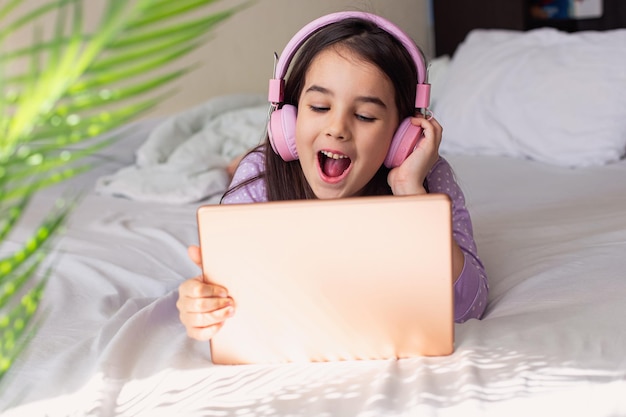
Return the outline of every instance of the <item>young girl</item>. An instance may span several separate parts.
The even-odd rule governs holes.
[[[313,23],[320,26],[298,45],[299,51],[284,86],[284,94],[273,103],[285,101],[282,109],[293,113],[280,116],[295,118],[293,130],[295,149],[277,150],[282,135],[270,121],[266,142],[245,156],[235,172],[231,186],[222,199],[222,204],[258,202],[299,199],[325,199],[367,195],[445,193],[451,197],[453,217],[453,267],[456,323],[473,318],[480,318],[486,307],[488,287],[486,276],[473,239],[471,219],[465,206],[464,195],[456,182],[451,167],[438,153],[443,129],[433,117],[426,118],[416,110],[420,92],[419,71],[425,71],[422,54],[413,43],[407,51],[406,37],[393,25],[377,16],[357,12],[329,15],[328,24]],[[200,275],[180,284],[177,306],[189,337],[208,341],[235,312],[235,300],[229,297],[227,289],[207,282]],[[422,132],[415,148],[404,160],[390,162],[388,155],[402,120],[410,129],[421,128]],[[201,267],[199,247],[189,247],[190,259]]]

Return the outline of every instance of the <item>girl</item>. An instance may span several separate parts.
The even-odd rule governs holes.
[[[286,158],[276,150],[271,125],[265,143],[245,156],[235,172],[231,186],[222,199],[222,204],[298,199],[321,199],[390,194],[397,195],[420,194],[431,192],[448,194],[452,200],[453,224],[453,259],[455,303],[455,322],[462,322],[472,318],[480,318],[486,307],[488,287],[486,276],[473,239],[471,219],[465,206],[464,195],[455,180],[451,167],[438,153],[443,129],[434,118],[426,118],[416,111],[416,82],[420,68],[391,23],[365,13],[347,13],[343,18],[332,18],[330,23],[313,32],[300,49],[284,87],[284,103],[293,106],[295,122],[295,143],[294,158]],[[204,281],[201,275],[186,281],[180,285],[177,305],[181,320],[191,338],[208,341],[235,312],[235,301],[229,297],[227,289]],[[413,152],[396,166],[386,161],[394,135],[402,120],[410,121],[409,126],[421,128],[423,133]],[[191,246],[188,252],[192,261],[201,266],[199,247]]]

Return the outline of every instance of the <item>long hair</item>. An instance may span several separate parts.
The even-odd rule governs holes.
[[[399,40],[372,22],[358,18],[349,18],[328,25],[320,29],[308,39],[295,56],[291,70],[285,84],[284,103],[297,106],[305,81],[305,76],[310,64],[320,52],[334,45],[340,45],[365,61],[377,66],[391,81],[395,92],[395,101],[400,120],[414,115],[417,77],[417,69],[413,60]],[[228,190],[225,196],[239,188],[258,180],[265,179],[268,201],[306,199],[316,198],[305,178],[298,160],[287,162],[273,151],[268,136],[263,144],[251,152],[265,152],[265,171],[258,175]],[[387,182],[388,168],[382,165],[363,190],[363,195],[378,195],[391,194],[391,190]]]

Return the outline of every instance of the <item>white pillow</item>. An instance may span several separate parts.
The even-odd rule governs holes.
[[[430,107],[433,108],[438,99],[440,91],[442,90],[445,82],[445,79],[451,60],[449,55],[442,55],[428,61],[428,82],[431,86],[430,97]]]
[[[446,72],[445,84],[441,86],[433,106],[434,113],[444,129],[441,153],[455,153],[501,155],[526,158],[569,167],[600,165],[619,160],[626,152],[626,29],[598,32],[581,32],[570,34],[547,28],[525,32],[494,30],[476,30],[471,32],[455,53]]]

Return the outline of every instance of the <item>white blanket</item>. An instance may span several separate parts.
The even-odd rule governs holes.
[[[262,140],[267,117],[268,107],[267,99],[263,95],[241,94],[213,98],[203,104],[168,118],[152,132],[144,144],[137,150],[135,163],[121,169],[114,174],[101,177],[96,186],[96,191],[101,194],[121,196],[140,201],[177,204],[201,201],[217,203],[231,180],[225,168],[232,159],[246,152]]]
[[[196,204],[158,204],[89,193],[70,218],[38,315],[41,324],[30,344],[0,384],[0,413],[3,417],[130,416],[303,416],[377,417],[416,416],[459,417],[543,416],[548,415],[609,417],[626,416],[626,302],[626,170],[626,162],[575,170],[525,160],[491,156],[448,155],[472,212],[476,241],[492,287],[485,319],[455,326],[455,352],[449,356],[386,361],[365,361],[278,365],[216,366],[210,362],[210,345],[187,338],[175,306],[179,284],[200,271],[186,256],[186,245],[197,243]],[[63,187],[89,186],[98,177],[131,163],[134,146],[145,142],[145,136],[127,137],[106,151],[109,164],[67,183]],[[25,219],[25,225],[35,225],[61,190],[53,188],[35,196]],[[19,228],[8,246],[28,236],[24,228]]]

